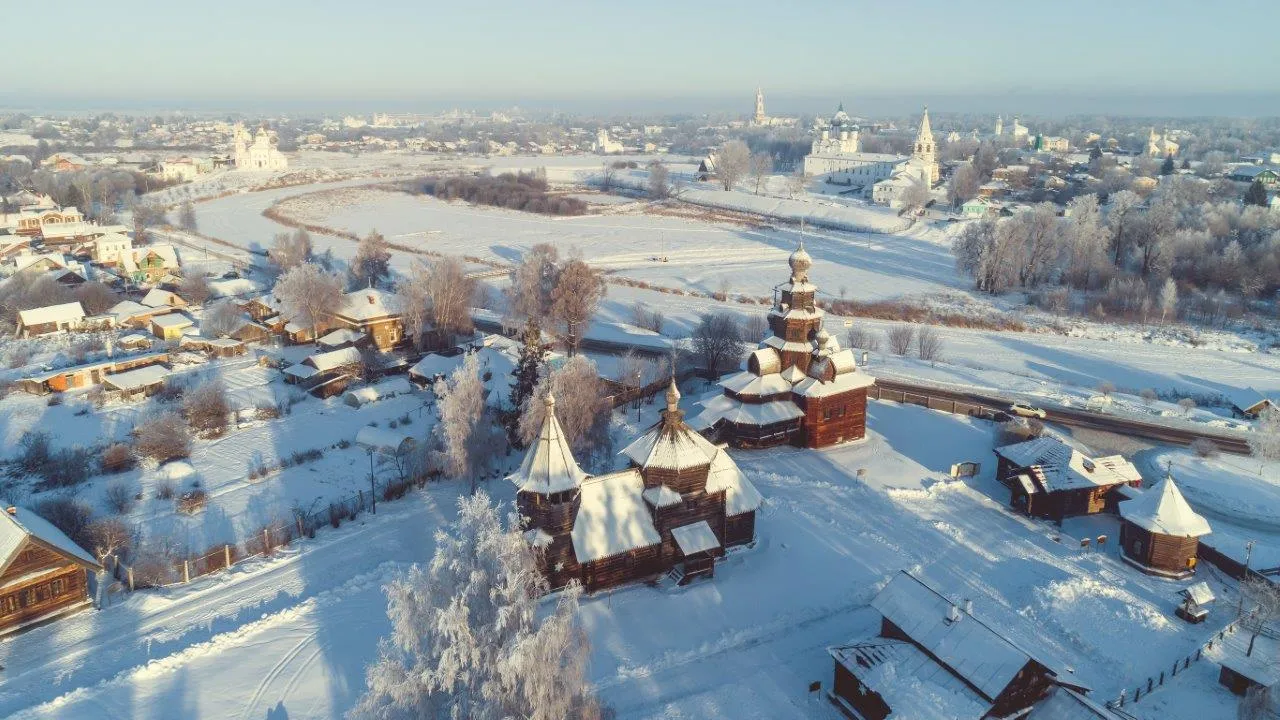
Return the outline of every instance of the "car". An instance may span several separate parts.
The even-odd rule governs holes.
[[[1009,411],[1013,414],[1022,417],[1031,417],[1043,420],[1047,415],[1046,411],[1023,402],[1016,402],[1010,406]]]

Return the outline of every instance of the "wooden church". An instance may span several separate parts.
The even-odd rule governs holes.
[[[790,257],[791,278],[777,289],[777,299],[767,318],[771,333],[747,359],[743,370],[721,381],[723,393],[703,403],[703,410],[690,422],[697,430],[712,431],[735,447],[766,447],[789,443],[814,449],[865,437],[867,390],[874,382],[874,378],[858,369],[852,350],[840,348],[839,342],[822,327],[825,312],[815,304],[816,286],[809,282],[808,271],[813,261],[802,245]]]
[[[1147,573],[1178,578],[1191,576],[1196,568],[1199,538],[1212,532],[1209,523],[1191,508],[1178,489],[1171,475],[1167,476],[1136,497],[1120,502],[1118,510],[1122,520],[1120,542],[1124,558]]]
[[[659,422],[622,451],[632,464],[627,470],[591,477],[577,465],[555,414],[555,400],[550,394],[545,398],[546,414],[538,437],[530,447],[519,470],[508,477],[517,487],[517,507],[527,522],[526,540],[542,550],[543,567],[553,589],[577,579],[588,592],[670,573],[682,585],[699,576],[713,576],[716,562],[727,548],[751,542],[755,536],[755,513],[763,499],[723,448],[709,442],[685,423],[679,405],[680,395],[673,380],[666,394],[666,407]]]

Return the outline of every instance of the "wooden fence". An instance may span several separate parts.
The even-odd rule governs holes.
[[[1190,668],[1191,663],[1200,661],[1204,650],[1211,649],[1216,642],[1222,642],[1229,635],[1234,633],[1240,626],[1241,620],[1235,620],[1217,633],[1203,646],[1184,657],[1178,658],[1173,661],[1167,670],[1160,671],[1158,675],[1149,676],[1144,683],[1140,683],[1134,688],[1131,698],[1127,690],[1122,690],[1118,698],[1106,702],[1106,706],[1111,709],[1118,710],[1125,707],[1126,703],[1136,703],[1157,689],[1163,686],[1165,682]],[[1132,717],[1125,712],[1125,717]]]
[[[883,388],[879,385],[872,385],[867,392],[870,399],[895,401],[904,404],[911,404],[955,414],[959,414],[991,420],[995,419],[1000,410],[978,403],[937,397],[921,392],[913,392]]]

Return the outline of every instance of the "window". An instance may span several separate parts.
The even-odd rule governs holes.
[[[0,599],[0,614],[8,614],[14,612],[16,612],[19,607],[19,600],[17,595],[10,594]]]
[[[53,597],[57,597],[63,594],[66,589],[66,583],[65,579],[59,578],[50,582],[50,589]]]

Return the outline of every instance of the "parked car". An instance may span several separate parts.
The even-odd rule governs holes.
[[[1011,405],[1009,409],[1012,414],[1022,417],[1031,417],[1043,420],[1047,415],[1046,411],[1026,403],[1018,402]]]

